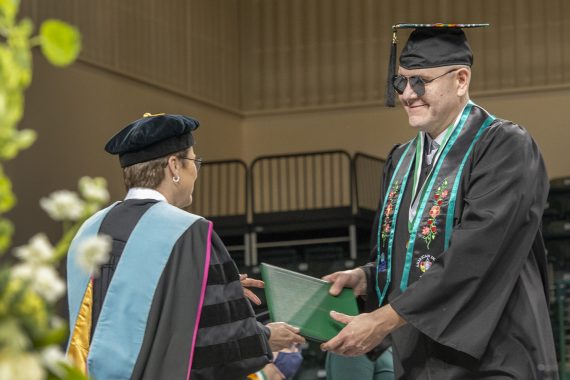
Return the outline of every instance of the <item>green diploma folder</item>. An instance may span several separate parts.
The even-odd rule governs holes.
[[[265,283],[265,293],[271,320],[285,322],[300,328],[301,334],[307,338],[320,342],[329,340],[340,332],[344,325],[332,319],[329,314],[331,310],[353,316],[358,314],[358,310],[355,297],[351,289],[343,289],[340,295],[335,297],[329,294],[330,283],[323,280],[267,264],[262,262],[261,267],[262,277]]]

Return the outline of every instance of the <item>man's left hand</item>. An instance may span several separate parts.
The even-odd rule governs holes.
[[[355,316],[350,316],[332,311],[330,316],[337,321],[346,324],[339,334],[327,342],[321,345],[322,351],[330,351],[340,355],[349,356],[357,356],[362,355],[370,351],[376,346],[391,332],[406,323],[389,305],[387,305],[371,313],[365,313]]]

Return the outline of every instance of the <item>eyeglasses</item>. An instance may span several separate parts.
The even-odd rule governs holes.
[[[197,171],[201,169],[200,168],[203,162],[202,158],[194,158],[182,157],[182,159],[184,159],[194,161],[194,163],[196,167]]]
[[[398,94],[402,95],[406,88],[409,80],[412,90],[420,97],[425,94],[425,85],[434,81],[452,72],[459,70],[460,69],[456,68],[442,74],[432,79],[428,80],[425,79],[420,76],[413,76],[407,77],[403,75],[397,75],[392,78],[392,83],[393,87]]]

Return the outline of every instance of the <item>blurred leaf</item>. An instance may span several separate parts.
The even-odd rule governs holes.
[[[24,105],[24,95],[22,89],[17,89],[19,90],[7,92],[7,97],[6,102],[7,108],[4,116],[10,124],[11,122],[15,131],[16,123],[18,123],[23,115]]]
[[[30,41],[30,36],[33,30],[33,25],[30,20],[25,19],[11,29],[7,43],[10,50],[10,60],[5,62],[9,64],[8,68],[11,78],[9,83],[5,86],[10,89],[21,91],[30,85],[32,74],[32,59]]]
[[[11,244],[12,238],[14,232],[14,228],[13,223],[9,220],[5,218],[0,218],[0,254],[3,254],[7,251]]]
[[[13,75],[18,74],[19,68],[18,68],[14,58],[14,48],[4,45],[0,45],[0,77],[2,81],[1,87],[2,85],[3,92],[12,89],[16,88],[19,81],[19,75]]]
[[[17,144],[19,149],[21,150],[29,148],[35,141],[37,137],[37,133],[33,130],[29,129],[24,129],[16,132],[14,138]]]
[[[0,90],[0,130],[5,130],[9,128],[11,126],[7,122],[4,116],[4,111],[5,113],[7,103],[7,99],[5,91]],[[0,80],[1,78],[1,63],[0,65]]]
[[[37,348],[41,348],[49,346],[53,344],[59,344],[63,342],[68,338],[69,330],[67,324],[62,324],[62,325],[52,328],[48,330],[42,335],[37,337],[34,341],[34,346]]]
[[[34,28],[33,23],[30,19],[23,19],[12,29],[13,31],[12,33],[17,35],[19,37],[29,40]]]
[[[17,279],[12,279],[8,285],[7,299],[9,307],[12,316],[17,317],[19,322],[22,327],[33,340],[45,333],[48,328],[48,309],[45,301],[35,292],[30,288],[28,283]]]
[[[18,310],[18,304],[23,301],[28,290],[28,284],[20,280],[15,280],[11,278],[9,282],[7,287],[6,298],[8,301],[13,314],[17,314]]]
[[[40,26],[41,45],[42,51],[48,60],[53,64],[57,66],[65,66],[71,64],[77,57],[81,48],[81,42],[80,35],[77,29],[66,23],[58,20],[47,20]]]
[[[66,230],[64,234],[56,245],[54,249],[55,251],[53,259],[54,263],[58,262],[66,256],[67,252],[72,241],[77,232],[83,223],[87,219],[87,215],[72,225],[69,229]]]
[[[23,130],[13,130],[9,132],[9,136],[7,133],[0,133],[0,159],[5,160],[9,160],[14,158],[20,151],[28,148],[35,142],[37,135],[35,131],[28,129]]]
[[[18,322],[15,318],[5,318],[0,321],[0,347],[9,347],[20,350],[30,347],[31,343],[29,339],[23,330]]]
[[[17,24],[11,27],[10,30],[7,41],[10,47],[27,48],[28,51],[30,47],[30,37],[33,31],[33,23],[28,19],[23,19]]]
[[[16,90],[18,91],[0,91],[0,112],[4,111],[0,115],[0,158],[5,160],[13,157],[20,150],[19,145],[21,143],[18,136],[19,132],[16,128],[16,123],[21,119],[23,111],[24,100],[22,91]]]
[[[10,273],[9,268],[2,268],[0,271],[0,321],[7,316],[9,312],[8,305],[6,298],[6,291],[10,277]]]
[[[8,160],[14,158],[17,154],[18,150],[17,145],[13,140],[12,138],[3,138],[1,139],[0,140],[0,159],[4,160]]]
[[[4,267],[0,268],[0,300],[2,297],[2,295],[7,285],[8,281],[10,277],[10,268],[8,267]]]
[[[2,17],[8,26],[13,24],[18,11],[20,1],[16,0],[0,0],[0,17]]]
[[[15,199],[14,195],[12,191],[12,185],[10,179],[4,174],[2,169],[0,167],[0,213],[4,213],[12,209],[15,203]]]
[[[88,378],[78,369],[72,366],[68,365],[62,364],[63,369],[64,368],[65,372],[65,376],[62,380],[88,380]]]
[[[17,70],[14,70],[14,74],[16,77],[18,89],[21,91],[29,86],[31,82],[32,76],[32,56],[29,47],[23,48],[14,48],[14,57],[13,57],[15,65],[17,65]]]

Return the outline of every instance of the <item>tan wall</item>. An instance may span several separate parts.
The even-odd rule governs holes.
[[[396,143],[405,141],[412,136],[412,131],[407,127],[405,115],[401,109],[386,109],[380,105],[372,107],[364,107],[279,115],[254,117],[244,120],[244,158],[248,161],[260,155],[308,151],[339,149],[346,150],[351,153],[359,151],[378,156],[385,157],[390,148]]]

